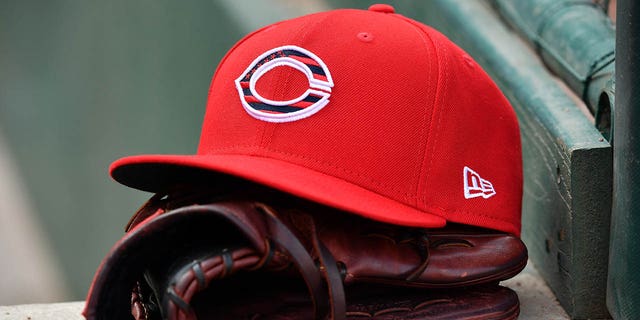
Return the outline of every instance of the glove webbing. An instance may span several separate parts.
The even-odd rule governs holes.
[[[163,301],[167,310],[166,319],[186,320],[197,319],[189,303],[196,293],[209,287],[212,280],[224,278],[239,270],[255,270],[268,266],[274,255],[279,254],[287,254],[296,266],[307,286],[314,308],[315,319],[327,319],[342,320],[346,319],[346,305],[341,273],[338,269],[337,264],[330,252],[319,240],[315,232],[311,233],[313,248],[319,258],[316,263],[298,238],[276,215],[271,208],[261,204],[255,204],[253,209],[262,216],[268,229],[267,233],[269,238],[265,240],[266,251],[262,256],[258,255],[255,250],[249,249],[226,250],[219,254],[197,260],[178,271],[164,293]],[[234,216],[233,209],[221,203],[197,207],[223,213],[228,216]],[[313,229],[312,219],[308,219]],[[135,310],[141,308],[137,306],[131,308]]]

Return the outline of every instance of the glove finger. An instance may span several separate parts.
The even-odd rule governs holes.
[[[145,273],[150,267],[167,268],[174,264],[183,265],[191,256],[200,255],[206,250],[221,251],[226,248],[235,248],[242,247],[253,248],[264,243],[253,241],[226,218],[219,215],[205,214],[201,211],[195,210],[188,212],[177,210],[171,214],[166,213],[147,220],[143,223],[138,225],[117,242],[103,260],[96,273],[87,297],[84,314],[87,319],[127,319],[131,312],[131,292],[137,285],[137,281],[143,278]],[[215,225],[215,232],[211,229]]]
[[[495,285],[488,285],[442,290],[406,288],[399,289],[381,285],[355,285],[347,288],[348,303],[346,315],[348,320],[490,320],[516,319],[519,313],[519,303],[516,293],[508,288]],[[232,284],[222,283],[215,289],[204,292],[193,305],[197,312],[197,319],[231,319],[276,320],[313,319],[311,304],[302,285],[296,287],[292,279],[267,277],[251,278],[251,284],[236,282]],[[210,301],[221,302],[215,304]]]
[[[175,246],[180,247],[180,255],[174,259],[164,259],[158,263],[147,266],[144,277],[147,284],[152,290],[160,303],[160,312],[163,319],[195,319],[190,303],[196,294],[211,285],[212,280],[221,279],[239,271],[250,271],[263,267],[267,270],[276,271],[295,266],[299,277],[305,280],[315,312],[314,318],[322,318],[327,314],[335,315],[335,319],[343,319],[345,310],[332,307],[344,304],[329,298],[320,271],[306,249],[268,207],[250,202],[237,202],[229,203],[222,202],[214,204],[190,206],[167,212],[163,216],[178,216],[183,222],[183,226],[173,226],[174,232],[189,232],[189,223],[197,223],[199,228],[203,228],[203,221],[193,220],[198,216],[221,216],[226,223],[208,224],[208,234],[214,234],[222,229],[235,229],[251,241],[244,240],[244,247],[238,247],[241,242],[236,243],[226,240],[226,248],[219,243],[191,242],[185,245],[178,236]],[[144,225],[133,228],[134,233],[146,229]],[[150,299],[145,303],[153,303]]]
[[[387,224],[365,219],[346,213],[319,206],[308,206],[303,209],[280,209],[296,227],[300,225],[298,217],[304,214],[313,216],[320,241],[327,247],[339,265],[344,266],[345,283],[372,282],[380,282],[402,286],[418,286],[435,288],[444,287],[457,287],[496,282],[513,277],[523,269],[527,262],[527,250],[523,242],[516,236],[487,229],[469,227],[455,224],[439,229],[420,229]]]

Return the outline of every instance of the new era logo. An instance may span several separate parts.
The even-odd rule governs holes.
[[[491,182],[487,180],[480,177],[480,175],[468,167],[465,166],[463,170],[464,186],[464,195],[466,199],[469,199],[478,197],[482,197],[485,199],[489,198],[496,194],[496,192]]]

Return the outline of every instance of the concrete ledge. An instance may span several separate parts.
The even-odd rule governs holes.
[[[518,294],[521,309],[519,319],[534,320],[540,319],[555,320],[559,320],[570,319],[568,315],[560,305],[558,301],[530,261],[528,265],[520,274],[513,278],[503,282],[501,284],[514,290]]]
[[[519,297],[521,305],[521,311],[519,319],[532,320],[542,319],[555,320],[562,320],[569,319],[568,315],[563,310],[549,288],[544,282],[535,268],[529,263],[525,270],[515,277],[502,283],[504,285],[516,291]],[[84,301],[72,302],[50,304],[39,304],[8,306],[0,306],[0,320],[83,320],[81,313],[84,306]]]
[[[47,304],[34,304],[10,306],[0,306],[0,320],[85,320],[81,313],[84,306],[84,301],[79,301],[77,302],[71,302]]]

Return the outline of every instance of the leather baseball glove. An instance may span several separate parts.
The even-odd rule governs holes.
[[[527,254],[525,246],[516,236],[490,230],[459,225],[438,229],[407,228],[373,221],[298,199],[265,193],[248,197],[218,196],[212,192],[189,190],[175,193],[156,195],[133,216],[127,227],[125,236],[117,243],[103,261],[95,276],[84,313],[87,319],[378,319],[515,319],[520,311],[517,295],[508,288],[500,287],[497,283],[518,274],[526,266]]]

